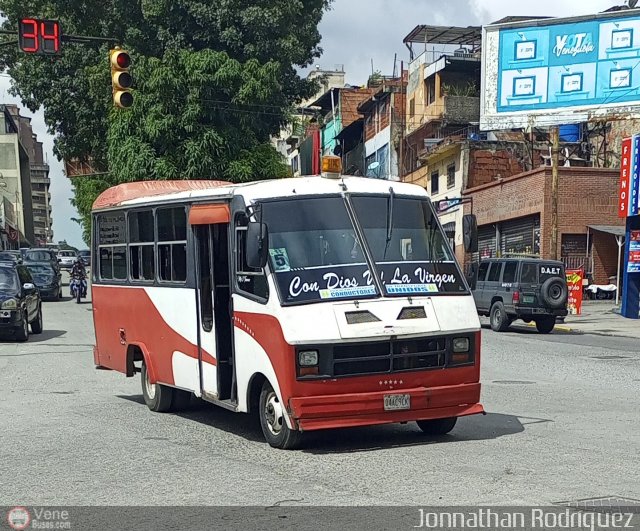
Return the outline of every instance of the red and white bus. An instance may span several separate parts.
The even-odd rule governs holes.
[[[424,189],[410,184],[330,174],[319,176],[268,181],[237,185],[218,181],[151,181],[122,184],[103,192],[93,204],[92,290],[96,345],[94,350],[95,366],[133,376],[140,371],[144,400],[152,411],[169,411],[187,406],[192,394],[235,412],[258,412],[266,441],[276,448],[295,448],[303,431],[413,421],[428,434],[449,433],[459,416],[483,413],[480,398],[480,324],[470,292]]]

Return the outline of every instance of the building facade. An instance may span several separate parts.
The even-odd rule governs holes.
[[[6,106],[0,106],[0,194],[4,203],[4,198],[12,205],[12,209],[3,207],[4,213],[4,224],[3,246],[14,249],[24,246],[31,246],[34,241],[34,230],[29,153],[22,140],[26,137],[21,132],[21,126],[15,106]],[[15,220],[15,227],[11,227],[10,217]],[[7,216],[9,210],[13,211],[11,215]]]
[[[583,268],[591,283],[608,284],[617,274],[617,256],[616,227],[623,225],[617,216],[618,170],[599,168],[575,167],[560,167],[559,171],[557,211],[557,256],[569,268]],[[479,238],[478,251],[475,255],[467,255],[467,261],[508,255],[523,256],[537,256],[547,259],[553,258],[554,254],[551,248],[552,222],[551,167],[540,167],[530,171],[467,189],[464,196],[472,198],[472,203],[464,206],[467,213],[473,212],[477,216]]]
[[[398,78],[380,76],[376,79],[370,81],[369,88],[375,91],[372,96],[359,105],[358,111],[363,117],[364,165],[364,175],[374,178],[396,180],[400,180],[399,163],[399,152],[403,134],[405,102],[404,87],[406,83],[406,74]]]

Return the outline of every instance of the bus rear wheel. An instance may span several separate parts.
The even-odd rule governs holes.
[[[457,417],[449,417],[451,418],[446,418],[430,420],[420,420],[416,421],[418,426],[425,434],[435,436],[448,434],[455,426],[457,421]]]
[[[144,400],[149,409],[155,412],[165,412],[170,411],[172,405],[173,393],[173,388],[156,383],[150,383],[148,372],[146,368],[146,364],[143,361],[141,372],[141,379],[143,395]]]
[[[265,381],[262,387],[259,404],[259,415],[261,427],[265,438],[269,445],[275,448],[284,449],[295,449],[299,446],[302,436],[301,432],[292,429],[288,427],[285,417],[286,413],[284,405],[280,401],[275,391],[269,382]]]

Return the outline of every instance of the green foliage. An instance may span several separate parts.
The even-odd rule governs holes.
[[[457,96],[464,97],[478,97],[480,94],[479,89],[475,81],[470,80],[465,84],[460,83],[456,84],[449,84],[443,83],[442,87],[442,91],[443,95]]]
[[[0,0],[0,9],[7,18],[4,29],[15,29],[18,18],[29,15],[60,19],[64,34],[88,35],[114,38],[133,55],[134,105],[129,109],[113,109],[107,47],[63,43],[64,53],[58,58],[24,55],[14,47],[0,47],[0,68],[6,68],[13,79],[13,91],[31,111],[44,107],[46,125],[56,137],[54,151],[60,159],[90,159],[99,175],[74,179],[74,204],[78,210],[88,239],[88,217],[93,201],[101,191],[117,183],[146,179],[220,179],[238,182],[286,176],[289,172],[268,140],[284,126],[295,104],[315,93],[318,84],[299,78],[295,67],[308,66],[320,53],[317,25],[332,0],[220,0],[212,3],[199,0],[109,0]]]

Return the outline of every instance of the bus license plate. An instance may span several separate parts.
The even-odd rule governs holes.
[[[384,395],[384,411],[403,410],[410,409],[410,395],[406,394],[391,394],[387,395]]]

